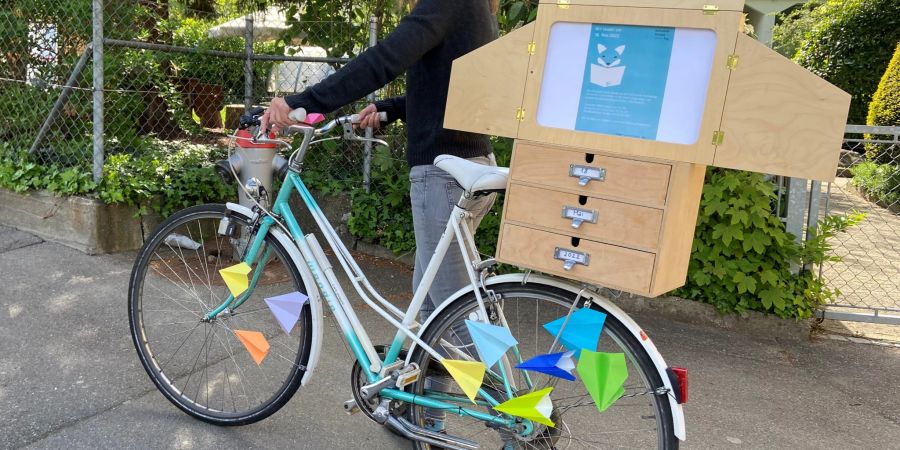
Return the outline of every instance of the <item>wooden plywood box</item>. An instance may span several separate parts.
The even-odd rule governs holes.
[[[448,128],[516,138],[497,254],[499,261],[572,279],[654,297],[685,284],[706,165],[822,180],[834,178],[850,96],[742,33],[743,1],[645,0],[541,0],[536,21],[454,61],[444,126]]]
[[[554,146],[520,140],[515,145],[496,259],[506,263],[648,296],[659,295],[682,285],[685,278],[706,166],[694,164],[646,159],[625,158],[572,147]],[[603,173],[602,179],[592,179],[583,184],[577,172],[573,175],[572,166],[588,170],[595,169]],[[558,162],[537,175],[534,168],[535,155]],[[630,186],[644,186],[631,191]]]

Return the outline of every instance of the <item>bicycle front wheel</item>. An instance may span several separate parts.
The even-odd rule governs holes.
[[[255,286],[240,306],[226,310],[210,320],[205,317],[229,297],[229,291],[218,270],[237,264],[243,259],[240,241],[218,234],[219,225],[226,216],[252,241],[254,237],[247,218],[228,212],[224,205],[202,205],[180,211],[161,224],[145,244],[138,256],[131,275],[128,303],[130,326],[134,344],[143,366],[154,383],[167,399],[192,417],[218,425],[242,425],[255,422],[269,416],[286,404],[298,388],[310,356],[312,321],[308,304],[303,307],[296,325],[287,334],[263,299],[297,291],[305,294],[306,290],[299,273],[284,247],[270,233],[266,236],[250,278],[260,273]]]
[[[492,323],[499,325],[501,316],[505,318],[510,331],[518,342],[519,359],[512,350],[506,353],[510,363],[506,370],[514,398],[550,386],[554,388],[550,396],[554,407],[550,418],[555,424],[554,428],[534,422],[531,431],[501,429],[466,415],[460,415],[451,410],[443,414],[417,406],[411,407],[410,420],[421,427],[434,427],[434,417],[442,418],[443,429],[447,434],[479,442],[481,448],[553,449],[640,448],[678,449],[678,441],[673,432],[672,413],[666,394],[659,391],[663,383],[648,354],[625,326],[612,315],[607,315],[597,348],[599,352],[624,353],[628,375],[624,385],[624,395],[602,413],[596,407],[581,380],[569,381],[532,371],[526,372],[513,368],[519,361],[550,352],[555,336],[544,330],[543,325],[568,314],[577,294],[551,286],[532,283],[507,283],[491,287],[500,297],[491,318]],[[472,293],[442,312],[427,329],[423,340],[439,352],[453,359],[480,360],[474,345],[467,335],[464,321],[477,319],[477,301]],[[481,400],[476,407],[447,376],[440,363],[420,348],[412,360],[418,363],[425,375],[412,386],[412,392],[459,399],[459,406],[495,415],[500,415]],[[501,380],[489,374],[484,377],[483,389],[500,402],[510,399]],[[432,448],[426,444],[414,443],[415,448],[423,449]],[[591,305],[592,309],[606,313],[599,305]],[[492,367],[494,374],[499,373],[499,364]],[[583,298],[576,307],[584,306]],[[553,351],[565,351],[556,347]]]

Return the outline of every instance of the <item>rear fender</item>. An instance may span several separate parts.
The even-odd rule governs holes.
[[[582,297],[590,299],[592,303],[599,305],[623,324],[647,352],[651,359],[664,385],[669,391],[668,399],[672,410],[674,435],[681,440],[685,440],[686,434],[684,417],[682,405],[678,403],[675,397],[675,390],[666,370],[668,366],[650,338],[632,318],[608,299],[585,287],[567,280],[534,273],[515,273],[491,277],[486,280],[487,286],[509,283],[523,283],[545,284],[577,294],[581,292]],[[472,286],[468,286],[455,293],[438,307],[430,316],[423,325],[418,334],[420,338],[435,318],[444,310],[473,290]],[[406,360],[409,364],[417,344],[412,343]]]

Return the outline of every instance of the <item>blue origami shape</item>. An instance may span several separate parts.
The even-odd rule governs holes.
[[[290,293],[265,299],[265,302],[276,319],[287,335],[291,330],[298,321],[303,305],[309,298],[305,295],[297,291]]]
[[[603,327],[606,318],[606,314],[589,308],[580,308],[572,313],[569,317],[568,322],[559,337],[559,341],[569,350],[574,351],[577,358],[581,349],[588,349],[592,351],[596,351],[598,343]],[[562,327],[566,320],[566,315],[560,318],[548,323],[543,326],[545,330],[555,337],[559,334]]]
[[[504,354],[509,348],[517,344],[517,341],[506,328],[481,322],[466,320],[465,322],[482,362],[488,367],[493,366]]]
[[[570,351],[566,352],[539,355],[515,366],[519,369],[538,372],[571,381],[573,381],[577,378],[570,372],[575,368],[575,364],[573,360],[574,352]]]

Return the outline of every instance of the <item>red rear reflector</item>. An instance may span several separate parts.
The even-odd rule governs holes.
[[[688,400],[688,373],[686,368],[678,367],[671,367],[669,369],[677,382],[674,387],[676,391],[675,393],[678,404],[685,404]]]

